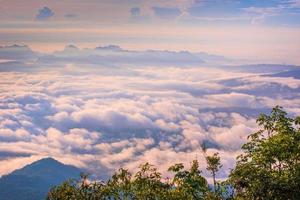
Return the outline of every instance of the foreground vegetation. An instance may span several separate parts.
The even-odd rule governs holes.
[[[300,200],[300,117],[292,118],[288,117],[287,113],[277,106],[272,111],[269,115],[261,114],[256,121],[261,128],[258,132],[251,134],[248,138],[248,142],[242,146],[243,154],[238,156],[236,167],[231,172],[227,180],[223,182],[217,182],[216,176],[221,166],[219,154],[207,155],[205,144],[202,148],[206,159],[207,165],[206,169],[210,172],[213,180],[213,186],[210,187],[199,169],[199,164],[197,160],[192,161],[190,169],[185,169],[182,163],[176,164],[170,167],[169,170],[173,175],[172,179],[165,180],[153,165],[146,163],[141,165],[138,172],[134,174],[125,169],[120,169],[106,182],[89,182],[86,175],[81,175],[81,181],[70,180],[62,184],[51,189],[47,198],[49,200],[73,199],[80,200],[144,200],[198,200],[205,199],[209,200],[230,199],[235,199],[240,200],[244,199],[265,200]]]

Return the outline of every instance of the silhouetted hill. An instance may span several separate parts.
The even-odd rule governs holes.
[[[296,69],[298,70],[292,70],[276,73],[269,76],[276,77],[291,77],[296,79],[300,79],[300,69]]]
[[[54,159],[50,158],[44,158],[26,166],[22,168],[0,178],[0,200],[36,200],[45,199],[47,193],[51,187],[56,185],[68,179],[73,178],[78,178],[82,170],[70,165],[66,165],[61,163]]]

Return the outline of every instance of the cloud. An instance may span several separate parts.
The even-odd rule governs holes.
[[[233,93],[221,94],[206,95],[205,98],[207,98],[207,101],[212,103],[212,106],[223,107],[227,107],[225,106],[231,107],[235,107],[235,106],[252,108],[253,107],[261,107],[261,105],[259,101],[260,99],[254,96],[246,94],[231,92]]]
[[[231,127],[219,127],[213,126],[209,127],[209,132],[213,133],[213,136],[212,136],[217,143],[224,148],[229,150],[238,151],[241,147],[247,140],[248,135],[257,131],[257,127],[255,119],[248,119],[236,113],[232,113],[230,114],[231,122]]]
[[[11,45],[7,46],[0,46],[0,59],[4,59],[8,61],[5,62],[12,61],[17,61],[34,59],[36,57],[35,52],[32,51],[28,46],[24,45]]]
[[[143,13],[140,7],[133,7],[129,10],[130,12],[130,16],[129,21],[132,23],[137,23],[139,24],[152,22],[150,21],[152,20],[149,13],[147,11],[146,13],[143,7]]]
[[[224,166],[218,178],[225,178],[233,166],[235,158],[240,152],[240,147],[248,135],[257,129],[255,118],[259,112],[266,112],[276,104],[282,105],[293,114],[299,113],[299,79],[290,77],[289,72],[295,70],[295,66],[272,65],[242,66],[233,67],[208,65],[208,63],[200,63],[201,58],[222,59],[218,57],[187,52],[153,51],[131,51],[112,45],[90,49],[81,49],[69,44],[64,50],[45,55],[34,53],[35,59],[28,60],[24,53],[10,59],[23,58],[18,62],[34,66],[25,71],[10,69],[6,61],[2,65],[8,70],[0,72],[0,158],[5,159],[0,163],[9,162],[9,167],[0,167],[0,173],[4,174],[39,158],[51,156],[63,162],[85,168],[98,175],[104,177],[111,173],[117,168],[124,167],[134,171],[141,162],[148,161],[158,166],[165,177],[167,167],[176,162],[182,162],[187,166],[196,156],[200,161],[202,170],[206,173],[200,145],[204,142],[209,146],[209,152],[220,151]],[[9,55],[18,50],[14,48]],[[275,73],[277,77],[270,76]]]
[[[180,9],[176,8],[164,7],[152,7],[153,10],[156,17],[157,16],[158,18],[165,19],[174,19],[179,16],[180,16],[181,12]]]
[[[253,24],[259,24],[264,22],[265,20],[265,18],[278,15],[282,10],[284,8],[280,7],[248,7],[243,9],[248,13],[253,15],[251,22]]]
[[[40,67],[40,64],[44,66],[52,65],[56,64],[61,65],[72,64],[89,66],[91,65],[104,66],[108,67],[109,66],[117,68],[123,66],[138,66],[142,65],[147,66],[197,66],[205,62],[210,63],[227,63],[232,61],[224,57],[202,53],[194,53],[186,51],[149,50],[141,51],[126,50],[116,45],[99,46],[93,49],[89,48],[81,49],[73,45],[68,45],[62,50],[49,54],[45,54],[32,51],[27,45],[12,45],[10,46],[0,46],[0,71],[24,71],[33,70],[32,68]],[[27,61],[31,61],[33,60],[38,60],[33,62],[24,62]]]
[[[45,6],[46,7],[44,7],[40,9],[39,9],[38,13],[35,18],[35,19],[39,21],[43,21],[47,20],[53,16],[54,16],[54,12],[49,8]]]
[[[300,6],[300,1],[298,0],[290,0],[289,2],[293,8],[294,7],[299,8]]]
[[[79,16],[77,14],[69,13],[67,14],[65,14],[64,17],[70,19],[76,18]]]
[[[140,16],[141,12],[139,7],[134,7],[130,9],[131,16]]]
[[[224,1],[226,2],[215,0],[217,1],[195,1],[188,7],[187,11],[191,16],[204,17],[217,18],[222,19],[222,18],[226,20],[226,18],[238,17],[240,16],[242,12],[239,7],[239,3],[238,3],[231,1]]]
[[[299,4],[298,0],[284,1],[240,1],[217,1],[193,1],[184,11],[179,20],[185,23],[194,23],[201,22],[207,24],[220,24],[224,25],[224,23],[229,24],[233,24],[237,25],[244,24],[254,24],[252,25],[263,24],[281,26],[286,26],[287,24],[293,26],[297,26],[298,22],[294,20],[293,15],[299,15],[299,11],[296,9]]]
[[[58,51],[52,54],[40,56],[39,59],[40,62],[50,63],[59,63],[61,64],[66,63],[87,64],[107,66],[119,66],[123,65],[130,66],[146,65],[151,66],[151,65],[162,66],[169,66],[198,65],[205,62],[202,58],[202,54],[194,54],[190,52],[184,51],[177,52],[173,51],[156,50],[136,51],[125,50],[115,45],[111,45],[107,46],[101,46],[94,49],[83,49],[83,50],[76,48],[67,46],[63,51]]]

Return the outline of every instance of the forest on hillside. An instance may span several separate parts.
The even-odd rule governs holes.
[[[228,179],[224,181],[219,181],[215,178],[222,166],[219,153],[208,154],[206,144],[202,145],[203,152],[207,163],[206,169],[210,172],[213,183],[209,184],[199,168],[199,162],[196,160],[192,160],[190,168],[186,169],[182,163],[175,164],[168,169],[173,176],[167,179],[163,178],[161,174],[154,166],[149,163],[141,164],[139,171],[133,174],[126,169],[120,168],[107,182],[95,181],[89,181],[87,174],[81,174],[81,180],[69,180],[51,189],[48,194],[47,200],[59,200],[63,199],[74,200],[157,200],[204,200],[239,199],[270,200],[300,200],[300,117],[290,117],[281,107],[276,106],[269,115],[261,114],[257,119],[260,130],[248,136],[248,140],[242,147],[243,153],[237,157],[235,168],[231,170]]]

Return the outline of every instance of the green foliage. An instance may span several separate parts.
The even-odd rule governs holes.
[[[220,159],[219,153],[214,153],[212,156],[206,155],[207,149],[205,143],[203,143],[202,146],[201,146],[204,153],[204,157],[205,157],[207,163],[207,167],[205,168],[211,173],[213,180],[215,194],[217,192],[218,188],[217,189],[216,175],[217,173],[222,167]]]
[[[104,188],[104,190],[102,192],[104,197],[106,196],[110,196],[114,198],[112,199],[125,199],[123,200],[131,199],[135,199],[134,193],[132,191],[132,176],[129,172],[129,171],[122,168],[120,169],[119,169],[118,173],[115,173]]]
[[[92,200],[96,199],[111,200],[179,200],[183,199],[194,200],[208,199],[209,195],[212,196],[209,190],[207,182],[205,178],[201,176],[201,172],[199,169],[199,164],[197,160],[193,160],[190,170],[185,170],[183,164],[176,164],[168,169],[171,172],[175,174],[172,180],[162,180],[161,175],[154,166],[147,163],[144,164],[139,167],[139,171],[133,175],[127,170],[121,168],[117,173],[115,173],[107,183],[93,182],[89,183],[86,175],[82,176],[80,181],[71,180],[64,183],[51,189],[48,195],[48,200],[57,200],[61,199],[72,200]]]
[[[210,193],[208,199],[230,199],[227,197],[231,196],[226,192],[228,191],[227,184],[222,183],[218,183],[216,179],[216,176],[218,172],[222,167],[221,161],[220,158],[219,153],[215,153],[212,155],[207,155],[207,148],[204,142],[201,146],[207,165],[206,170],[208,170],[212,176],[213,180],[213,193]]]
[[[247,143],[242,146],[244,153],[237,158],[237,163],[236,167],[231,173],[229,177],[229,181],[235,189],[237,199],[264,199],[268,200],[285,199],[300,199],[300,142],[299,117],[294,119],[287,116],[287,114],[281,107],[277,106],[272,111],[270,115],[261,114],[257,119],[257,123],[260,125],[261,129],[255,133],[251,134]]]
[[[242,146],[243,154],[238,156],[236,167],[231,172],[227,181],[218,182],[215,177],[222,166],[219,154],[215,153],[211,155],[207,155],[205,144],[202,147],[207,165],[206,169],[210,172],[214,185],[213,191],[210,191],[207,181],[201,174],[198,161],[194,160],[188,170],[184,166],[181,162],[172,166],[167,170],[174,176],[166,181],[152,164],[146,163],[140,166],[138,172],[131,174],[128,170],[120,168],[106,183],[96,182],[89,182],[86,175],[81,175],[81,180],[77,181],[71,180],[51,189],[48,195],[48,200],[97,200],[187,200],[220,200],[224,199],[251,200],[279,200],[283,199],[294,200],[300,199],[300,117],[292,118],[288,117],[287,113],[277,106],[272,111],[270,115],[261,114],[258,118],[257,122],[261,129],[254,133],[249,135],[247,143]]]
[[[139,171],[135,174],[135,178],[133,182],[134,190],[134,191],[136,195],[136,199],[145,200],[167,199],[167,193],[170,186],[167,184],[163,183],[161,179],[161,175],[154,166],[149,164],[150,163],[146,163],[140,166],[140,171]]]
[[[184,170],[184,168],[183,164],[177,164],[169,168],[169,171],[175,173],[174,177],[171,183],[173,187],[172,195],[173,199],[186,199],[190,200],[197,199],[205,199],[208,193],[208,187],[207,182],[205,178],[201,176],[201,172],[199,169],[199,164],[197,160],[193,160],[190,170]]]
[[[72,179],[63,183],[62,184],[51,189],[49,193],[48,192],[47,200],[93,200],[104,199],[106,193],[107,193],[105,189],[104,184],[100,182],[96,182],[88,183],[87,176],[88,175],[81,174],[81,180],[79,181]]]

